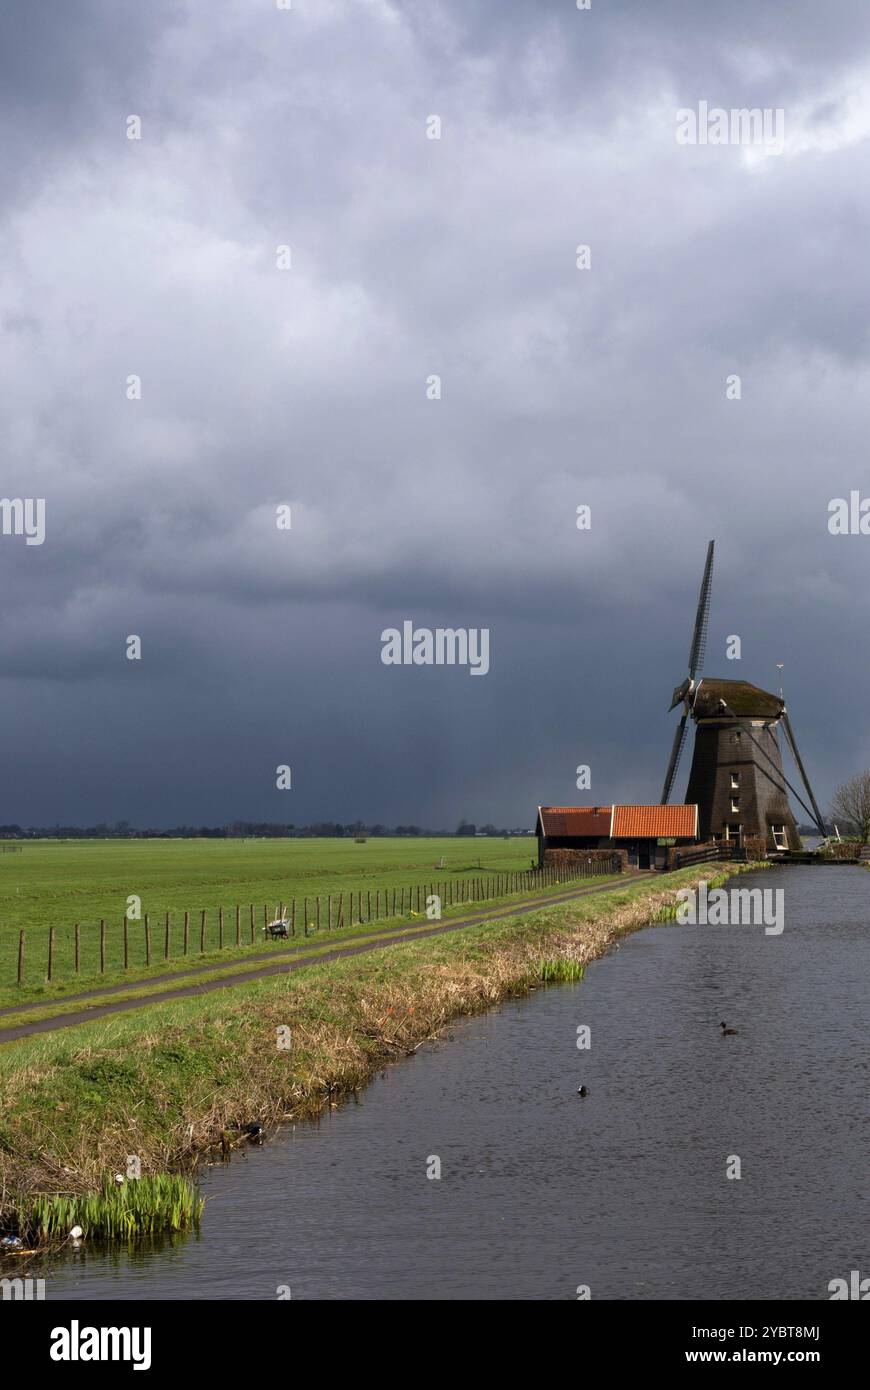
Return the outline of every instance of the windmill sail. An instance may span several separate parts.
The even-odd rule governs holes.
[[[688,715],[691,707],[690,698],[694,689],[697,675],[703,666],[706,644],[711,592],[713,560],[715,542],[711,540],[708,545],[706,559],[701,583],[689,657],[689,675],[673,692],[670,710],[683,703],[684,711],[675,734],[661,798],[661,804],[666,804],[669,798],[685,741]]]
[[[675,734],[671,755],[665,779],[661,800],[661,804],[666,804],[669,798],[675,776],[684,745],[687,727],[688,714],[684,711]]]

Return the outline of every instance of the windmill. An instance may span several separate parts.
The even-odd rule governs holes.
[[[668,802],[687,735],[689,716],[696,722],[695,745],[685,801],[698,804],[698,834],[702,840],[725,838],[742,842],[746,836],[762,836],[770,849],[796,850],[802,847],[788,797],[790,791],[824,836],[824,823],[800,757],[784,699],[747,682],[704,677],[702,673],[706,646],[715,542],[709,541],[689,654],[688,676],[674,690],[669,710],[684,706],[673,742],[661,799],[662,805]],[[776,729],[781,725],[810,803],[809,807],[784,774]]]

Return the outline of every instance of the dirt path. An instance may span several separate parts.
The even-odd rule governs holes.
[[[613,890],[621,885],[610,879],[606,883],[546,897],[526,899],[510,907],[484,911],[426,928],[408,928],[359,944],[350,944],[317,954],[255,955],[247,959],[268,959],[271,963],[259,969],[239,971],[197,983],[180,984],[177,988],[103,1004],[93,1003],[82,1009],[0,1029],[0,1045],[31,1035],[74,1026],[113,1014],[150,1006],[175,999],[195,997],[218,990],[395,945],[404,944],[434,935],[458,930],[484,922],[521,915],[586,896]],[[222,968],[219,963],[213,963],[139,980],[96,988],[78,995],[64,996],[49,1002],[58,1006],[144,988],[161,982],[183,980]],[[0,1009],[0,1017],[44,1007],[41,1001],[35,1000],[25,1004]],[[632,884],[655,877],[653,871],[627,874],[624,881]]]

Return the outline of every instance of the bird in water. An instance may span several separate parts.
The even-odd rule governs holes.
[[[578,1096],[585,1098],[589,1093],[587,1088],[585,1085],[581,1085],[577,1092]]]
[[[724,1021],[720,1021],[720,1026],[722,1030],[722,1036],[731,1035],[738,1035],[739,1030],[733,1028],[729,1028]]]

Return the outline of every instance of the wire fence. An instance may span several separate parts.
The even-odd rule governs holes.
[[[334,894],[293,897],[271,909],[268,904],[237,904],[232,907],[123,917],[120,922],[101,921],[18,931],[17,985],[113,973],[226,949],[243,947],[392,920],[423,918],[438,920],[445,910],[533,892],[583,878],[620,873],[621,861],[615,858],[420,883],[410,886],[355,889]]]

